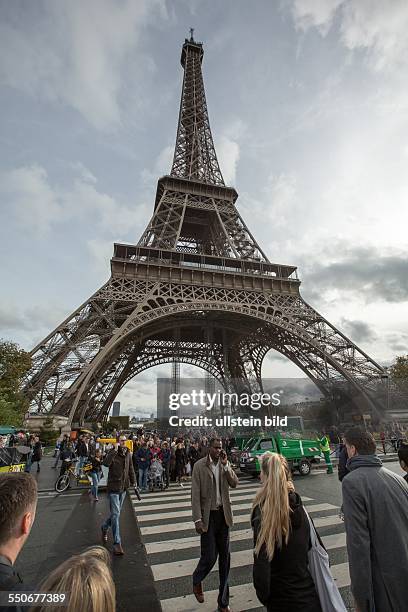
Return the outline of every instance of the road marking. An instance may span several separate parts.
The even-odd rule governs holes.
[[[146,551],[148,555],[157,553],[161,553],[176,550],[183,550],[191,548],[200,548],[200,540],[197,533],[195,536],[147,543],[145,545]],[[346,533],[341,533],[321,537],[327,550],[330,550],[346,546]],[[230,541],[233,542],[238,541],[253,540],[253,533],[252,529],[238,529],[230,531]]]
[[[145,536],[155,534],[176,531],[190,531],[194,529],[192,521],[185,522],[170,524],[164,524],[144,527],[140,527],[141,534]],[[324,526],[330,526],[339,524],[343,524],[343,521],[337,516],[319,517],[315,518],[314,521],[316,528]],[[234,519],[234,524],[249,523],[249,511],[248,514],[235,516]]]
[[[165,502],[175,502],[175,504],[179,502],[183,502],[187,500],[191,500],[191,493],[185,494],[179,496],[167,495],[163,493],[158,495],[148,494],[144,496],[146,494],[142,494],[142,500],[138,502],[138,506],[145,508],[145,505],[152,503]],[[255,497],[255,494],[259,487],[244,488],[230,489],[230,497],[233,498],[239,496],[243,494],[248,494],[252,492],[252,496]],[[311,501],[311,498],[302,495],[302,500],[307,501]],[[131,490],[131,496],[133,496],[137,499],[133,492]],[[192,504],[188,503],[189,507]]]
[[[151,566],[152,571],[155,581],[158,581],[174,579],[183,576],[188,576],[192,575],[199,561],[199,557],[179,561],[156,564]],[[249,548],[241,551],[231,552],[231,568],[237,568],[253,564],[253,548]],[[216,563],[212,571],[218,571],[218,564]],[[334,571],[335,565],[331,568],[333,573]],[[339,564],[342,565],[349,565],[347,564]],[[342,570],[335,570],[339,572]]]
[[[230,603],[234,612],[245,612],[250,609],[263,608],[257,598],[255,590],[252,583],[248,583],[230,587]],[[194,612],[198,609],[197,602],[194,595],[187,595],[163,600],[161,602],[162,612]],[[331,566],[332,573],[336,581],[338,589],[349,585],[350,581],[347,563]],[[213,612],[217,607],[218,590],[205,591],[205,602],[199,606],[199,612]]]
[[[191,503],[189,510],[175,510],[172,512],[159,513],[149,512],[149,514],[138,516],[139,523],[157,520],[176,519],[174,518],[191,516]],[[305,507],[310,512],[315,512],[338,509],[338,507],[327,503],[321,503]],[[247,502],[239,504],[232,503],[233,510],[247,510],[250,512],[251,508]],[[154,508],[154,510],[160,510],[163,508]],[[137,513],[137,504],[135,509]],[[147,507],[142,510],[147,510]]]
[[[179,550],[197,547],[200,547],[200,537],[196,533],[193,537],[189,537],[146,543],[145,546],[147,554],[166,552],[175,550]],[[239,541],[248,539],[252,539],[253,535],[252,529],[238,529],[230,531],[230,542]]]
[[[199,609],[200,612],[214,612],[218,607],[217,603],[218,589],[211,591],[205,591],[205,602],[198,605],[194,595],[190,595],[161,600],[162,612],[194,612]],[[257,608],[261,606],[252,583],[230,587],[230,603],[234,612],[245,612],[250,609]]]
[[[191,576],[197,564],[200,553],[200,538],[196,533],[192,521],[187,522],[182,518],[191,516],[190,490],[183,490],[168,491],[164,498],[160,493],[152,496],[146,496],[142,502],[137,502],[135,496],[131,495],[135,514],[139,523],[142,536],[155,541],[145,543],[145,548],[148,555],[156,555],[155,562],[151,567],[154,578],[157,584],[158,593],[167,598],[161,600],[162,612],[196,612],[199,607],[200,612],[213,612],[217,607],[218,590],[205,592],[205,603],[198,606],[194,596],[186,585],[185,579]],[[253,534],[250,524],[251,501],[260,483],[250,481],[242,487],[230,490],[232,508],[241,512],[248,512],[234,517],[234,525],[230,531],[230,539],[232,543],[243,542],[244,550],[238,550],[231,553],[231,568],[239,571],[237,575],[245,583],[230,587],[231,598],[230,604],[234,612],[245,612],[251,609],[263,609],[257,598],[251,579],[251,572],[253,561]],[[302,497],[304,502],[308,511],[313,514],[316,528],[328,528],[329,534],[321,538],[328,552],[344,549],[346,545],[346,536],[344,532],[344,524],[335,512],[339,507],[329,503],[318,503],[310,497]],[[350,586],[348,562],[332,565],[331,570],[339,588]],[[343,529],[342,533],[330,533],[329,527],[342,525]],[[161,553],[172,562],[158,563]],[[171,536],[170,540],[159,540],[164,534]],[[177,560],[178,555],[177,551],[185,551],[178,556],[190,558]],[[315,517],[317,513],[328,513],[332,514]],[[183,522],[168,523],[171,519],[183,521]],[[174,593],[174,597],[168,598],[168,592]],[[218,572],[218,563],[212,571]],[[153,525],[145,525],[149,522],[158,522]],[[177,583],[176,578],[185,578]]]
[[[169,493],[168,489],[161,493],[157,492],[153,493],[142,493],[141,491],[142,501],[139,503],[148,503],[165,500],[172,500],[176,501],[183,500],[191,498],[191,490],[187,490],[179,491],[179,494]],[[247,493],[251,492],[255,493],[259,488],[259,483],[258,485],[242,487],[232,488],[229,489],[231,495],[238,495],[242,493]]]
[[[53,493],[49,493],[45,496],[41,495],[38,495],[38,499],[50,499],[56,497],[62,497],[60,496],[67,497],[79,496],[83,495],[84,492],[78,493],[69,493],[63,492],[65,493],[57,493],[51,494]]]
[[[162,505],[158,503],[162,501],[159,497],[157,500],[157,503],[152,505],[146,505],[152,500],[143,501],[139,502],[136,496],[132,493],[132,500],[135,499],[137,508],[135,510],[147,511],[151,511],[158,510],[162,509]],[[166,506],[170,510],[174,508],[191,507],[191,500],[190,496],[185,500],[184,499],[180,500],[176,499],[173,504],[171,500],[165,500]],[[247,493],[244,491],[238,491],[235,495],[231,495],[231,501],[251,500],[255,497],[254,493]],[[302,501],[311,501],[311,498],[306,497],[302,497]]]
[[[157,511],[162,510],[164,505],[169,509],[174,509],[187,507],[191,509],[191,503],[190,499],[188,500],[182,500],[179,502],[172,503],[167,500],[165,504],[145,505],[140,502],[136,502],[136,510],[140,510],[141,512],[150,511]],[[254,493],[244,495],[240,496],[231,497],[231,500],[236,501],[250,500],[254,499]],[[248,508],[248,503],[246,505]]]

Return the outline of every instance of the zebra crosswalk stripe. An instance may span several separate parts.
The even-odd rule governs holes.
[[[191,490],[185,490],[172,493],[168,493],[168,489],[160,493],[161,492],[157,492],[145,494],[141,492],[142,498],[140,505],[154,502],[159,501],[166,501],[170,500],[179,501],[190,500],[191,496]],[[242,493],[250,493],[254,496],[260,484],[249,487],[238,487],[230,491],[231,498]]]
[[[191,517],[191,505],[189,510],[181,510],[174,508],[172,512],[156,513],[152,510],[159,510],[163,508],[149,508],[149,514],[139,516],[138,519],[139,523],[153,521],[168,519],[172,519],[180,517]],[[339,507],[328,503],[322,503],[308,506],[306,508],[308,512],[316,512],[336,509]],[[234,503],[232,506],[234,510],[248,510],[248,501],[244,503]]]
[[[163,612],[213,612],[217,607],[218,590],[205,590],[205,604],[198,604],[191,590],[191,576],[198,562],[200,551],[200,540],[195,531],[191,516],[190,491],[168,490],[162,494],[147,496],[139,503],[132,494],[132,502],[142,536],[146,541],[145,546],[159,595]],[[231,491],[232,510],[242,512],[234,517],[234,525],[230,531],[230,540],[232,544],[231,569],[242,583],[230,587],[230,604],[234,612],[243,612],[249,610],[264,610],[256,596],[252,582],[249,582],[252,570],[253,556],[253,534],[250,524],[251,501],[259,484],[250,482]],[[339,525],[345,526],[336,512],[338,507],[329,503],[314,503],[312,498],[303,496],[309,514],[321,513],[313,518],[316,528],[334,528],[337,532]],[[339,533],[330,533],[321,537],[326,549],[336,554],[335,559],[342,562],[342,552],[347,544],[344,529]],[[330,566],[338,588],[350,586],[348,563],[335,563]],[[209,587],[214,587],[217,578],[218,564],[210,574]],[[162,539],[163,535],[169,535],[174,532],[176,536],[171,539]],[[169,598],[169,584],[174,588],[174,596]],[[167,522],[173,519],[179,519],[177,523]]]
[[[155,542],[150,542],[145,544],[147,554],[151,554],[167,552],[177,550],[181,550],[195,548],[200,548],[200,540],[197,534],[193,535],[195,536],[168,540],[162,540]],[[330,535],[322,537],[323,542],[327,550],[330,550],[347,546],[346,545],[346,537],[344,531],[343,533]],[[230,531],[230,542],[252,540],[253,538],[253,533],[252,529],[240,529]]]
[[[147,497],[142,497],[141,501],[137,501],[136,506],[144,511],[147,510],[153,510],[162,506],[163,506],[163,502],[167,503],[173,507],[182,508],[187,506],[191,508],[191,494],[177,496],[162,494],[155,496],[149,494]],[[255,496],[258,487],[253,487],[244,489],[238,488],[231,491],[230,492],[231,501],[238,498],[253,500]],[[313,498],[304,496],[301,500],[305,501],[311,501]],[[136,502],[136,496],[133,496]]]
[[[159,564],[151,566],[154,578],[156,581],[173,579],[183,576],[191,576],[198,563],[199,557],[190,559]],[[253,547],[241,551],[231,552],[231,569],[253,564]],[[333,549],[333,545],[335,542],[337,548],[338,547],[345,544],[344,538],[339,538],[336,540],[332,540],[330,549]],[[324,544],[328,543],[327,538],[322,538]],[[215,566],[212,571],[218,571],[218,567]]]
[[[218,590],[205,592],[205,602],[202,604],[198,604],[194,596],[189,594],[184,596],[161,600],[162,612],[195,612],[197,609],[200,612],[213,612],[217,607]],[[252,583],[248,583],[230,587],[230,604],[234,612],[245,612],[249,610],[256,609],[264,610],[257,598],[255,590]],[[342,563],[331,567],[332,573],[336,581],[338,588],[348,586],[350,581],[348,567],[348,563]]]
[[[191,520],[187,522],[183,522],[166,524],[157,524],[150,526],[140,527],[141,534],[145,536],[155,534],[167,532],[193,530],[193,525]],[[342,520],[337,516],[329,516],[327,517],[319,517],[314,519],[314,523],[317,528],[320,527],[342,524]],[[249,523],[249,507],[248,509],[248,514],[240,515],[234,517],[234,525],[242,523]],[[140,517],[138,517],[138,521],[140,522]]]
[[[191,513],[191,501],[189,496],[188,500],[175,500],[175,501],[166,499],[165,504],[161,503],[159,504],[160,499],[154,504],[149,505],[146,501],[143,505],[142,502],[136,502],[135,507],[137,513],[139,509],[144,512],[147,511],[162,510],[164,504],[168,509],[185,508],[190,508],[189,512]],[[236,496],[231,498],[231,500],[238,501],[243,501],[245,500],[252,501],[254,497],[255,493],[254,492]]]

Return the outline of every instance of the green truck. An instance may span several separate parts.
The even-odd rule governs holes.
[[[320,462],[322,456],[319,445],[316,439],[306,439],[288,435],[283,436],[278,432],[250,438],[240,454],[239,465],[241,472],[257,477],[260,473],[260,465],[259,461],[262,455],[268,451],[278,453],[284,456],[287,460],[292,471],[297,469],[303,477],[311,473],[311,464]]]

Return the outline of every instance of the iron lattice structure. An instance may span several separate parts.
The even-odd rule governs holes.
[[[371,393],[384,373],[381,367],[311,307],[300,295],[296,267],[271,263],[259,246],[236,209],[237,191],[225,185],[218,163],[210,128],[202,74],[203,46],[191,39],[184,42],[181,58],[184,76],[172,173],[159,179],[153,215],[137,245],[114,244],[110,280],[32,350],[33,366],[24,385],[34,411],[66,416],[75,423],[104,420],[116,395],[128,381],[145,369],[163,363],[187,363],[201,367],[228,388],[262,389],[261,369],[264,357],[270,349],[275,349],[299,366],[327,396],[335,383],[343,383],[358,393],[368,407],[373,407]]]

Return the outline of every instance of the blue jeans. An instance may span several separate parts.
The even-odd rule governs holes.
[[[87,457],[79,457],[79,460],[76,465],[76,469],[75,471],[76,475],[78,475],[87,461]]]
[[[100,473],[91,471],[90,474],[92,481],[91,493],[96,499],[98,496],[98,485],[100,478]]]
[[[107,531],[111,526],[112,530],[114,544],[121,544],[119,525],[120,514],[123,503],[126,495],[126,491],[119,493],[109,493],[110,509],[110,515],[109,517],[102,526],[102,529]]]
[[[148,470],[147,468],[145,469],[139,468],[139,486],[141,490],[146,490],[147,488],[147,474]]]
[[[32,460],[33,452],[31,451],[27,456],[26,463],[25,472],[30,473],[32,464]]]

